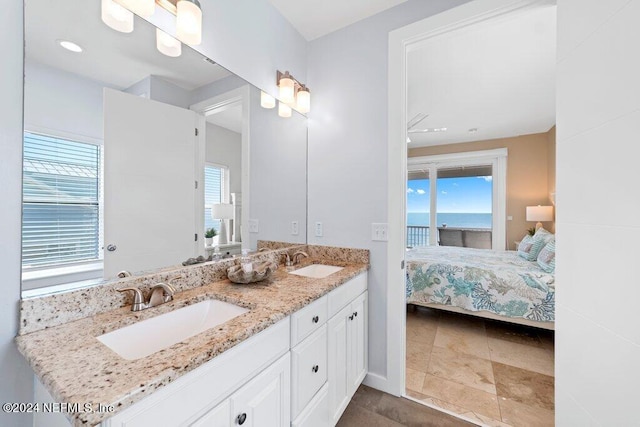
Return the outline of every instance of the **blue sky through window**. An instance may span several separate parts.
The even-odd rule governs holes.
[[[438,212],[455,213],[492,213],[492,176],[483,177],[476,176],[474,177],[440,178],[437,182],[437,193]],[[428,212],[430,204],[429,187],[429,179],[408,180],[407,197],[407,213],[422,212]]]

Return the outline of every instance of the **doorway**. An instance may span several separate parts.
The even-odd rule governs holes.
[[[514,14],[518,14],[550,3],[535,1],[523,2],[478,0],[395,31],[390,34],[390,68],[389,149],[388,155],[389,161],[389,210],[388,215],[390,226],[388,253],[388,303],[387,309],[389,350],[387,356],[389,390],[400,395],[405,395],[406,365],[405,367],[406,331],[405,327],[407,320],[404,293],[404,287],[390,285],[404,282],[404,268],[397,269],[399,265],[403,266],[404,252],[408,242],[407,229],[407,218],[404,211],[398,212],[397,205],[407,206],[407,130],[408,118],[414,114],[408,109],[407,72],[407,55],[421,43],[434,37],[477,24],[484,25],[503,20]],[[437,217],[438,209],[435,201],[430,200],[429,228],[438,227]],[[506,248],[507,240],[503,233],[498,244],[492,239],[492,248]],[[424,176],[430,178],[429,186],[434,188],[437,195],[437,184],[431,171]],[[431,129],[440,131],[447,126],[441,123],[434,123]],[[428,243],[438,242],[437,235],[429,235]],[[502,222],[503,226],[506,221],[506,208]],[[425,133],[429,132],[429,128],[425,126]],[[496,179],[493,168],[492,179]],[[493,209],[492,216],[497,212]]]

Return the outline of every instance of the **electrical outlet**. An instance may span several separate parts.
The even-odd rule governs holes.
[[[259,221],[256,219],[250,219],[249,222],[249,232],[252,233],[258,233],[259,231]]]
[[[388,241],[388,224],[386,223],[372,223],[372,240],[375,241]]]
[[[291,234],[296,236],[299,235],[299,222],[297,221],[292,221],[291,224]]]
[[[322,237],[323,235],[323,226],[322,222],[316,222],[315,225],[315,237]]]

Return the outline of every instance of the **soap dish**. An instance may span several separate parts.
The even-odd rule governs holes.
[[[273,262],[266,261],[259,263],[252,263],[252,271],[248,272],[248,273],[243,270],[242,265],[236,265],[227,269],[227,276],[232,282],[240,284],[246,284],[258,282],[269,278],[274,271],[278,269],[278,265]]]

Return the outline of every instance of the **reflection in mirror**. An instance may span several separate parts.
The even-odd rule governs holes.
[[[121,272],[138,273],[181,265],[188,258],[211,256],[217,247],[221,255],[239,253],[241,248],[256,250],[258,239],[306,244],[306,118],[296,113],[289,119],[278,118],[277,111],[260,108],[260,91],[185,45],[177,59],[166,56],[155,49],[155,27],[136,17],[132,34],[118,33],[100,21],[100,2],[76,0],[61,3],[44,0],[31,0],[25,5],[25,59],[23,212],[23,290],[30,294],[86,286],[115,278]],[[72,52],[62,48],[61,41],[74,41],[83,52]],[[205,230],[214,229],[216,236],[210,241],[205,240]]]

